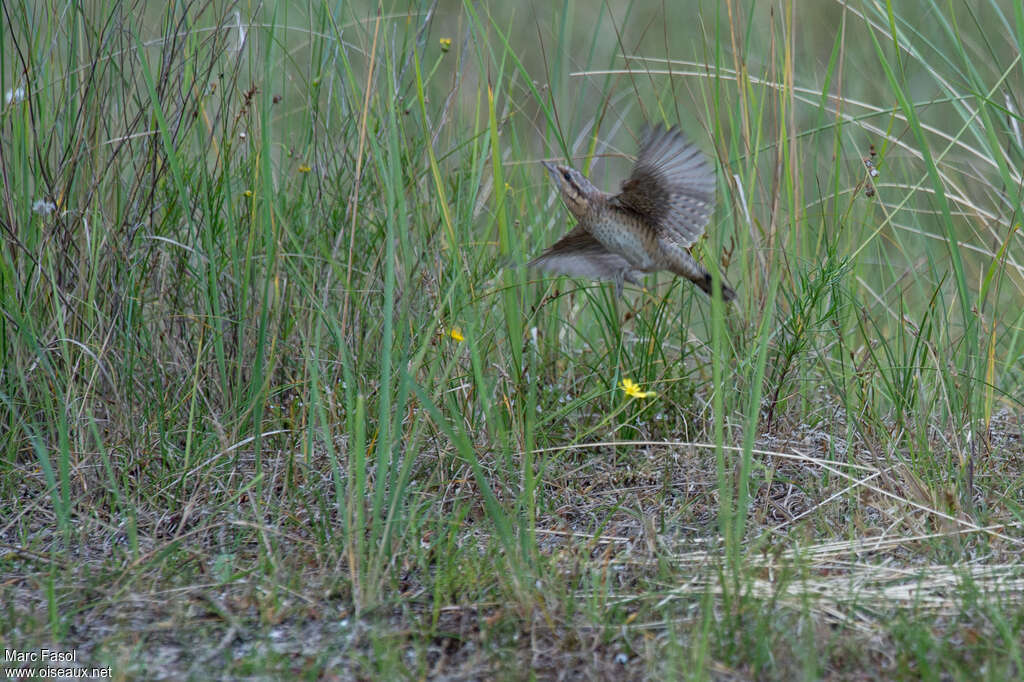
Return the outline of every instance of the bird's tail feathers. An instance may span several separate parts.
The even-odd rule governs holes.
[[[696,285],[709,296],[713,296],[713,279],[710,273],[704,270],[703,277],[690,278]],[[736,296],[736,292],[728,285],[723,281],[720,282],[723,300],[726,302],[732,301]]]

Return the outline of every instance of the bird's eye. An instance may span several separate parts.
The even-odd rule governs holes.
[[[568,171],[564,170],[562,172],[563,177],[566,181],[570,181],[570,175]]]

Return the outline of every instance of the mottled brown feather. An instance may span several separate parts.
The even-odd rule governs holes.
[[[676,127],[666,128],[648,128],[644,134],[638,159],[629,178],[623,183],[621,193],[610,199],[612,203],[637,213],[656,230],[659,236],[681,248],[690,248],[704,232],[714,206],[715,196],[715,178],[714,169],[700,150],[689,142]]]
[[[628,261],[621,256],[610,252],[583,227],[577,226],[539,256],[528,263],[528,267],[559,274],[602,280],[616,280],[619,276],[634,284],[639,284]]]
[[[579,222],[575,228],[528,265],[546,271],[573,276],[613,280],[621,295],[623,280],[638,284],[643,273],[667,270],[691,280],[706,293],[712,293],[712,276],[689,254],[689,248],[703,233],[715,204],[715,170],[701,152],[674,128],[652,128],[645,131],[637,161],[620,194],[614,196],[602,192],[573,167],[543,162],[569,210]],[[726,301],[735,297],[735,292],[723,282],[722,293]]]

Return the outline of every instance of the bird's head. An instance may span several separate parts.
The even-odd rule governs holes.
[[[587,213],[592,198],[601,195],[600,191],[579,171],[569,166],[563,165],[557,165],[543,160],[544,166],[550,174],[566,205],[576,218],[580,218]]]

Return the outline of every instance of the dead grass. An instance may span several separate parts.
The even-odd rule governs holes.
[[[1007,621],[1020,628],[1024,589],[1019,522],[1003,501],[999,481],[1020,479],[1022,418],[1003,412],[990,439],[999,447],[978,458],[974,503],[984,517],[916,498],[898,452],[880,460],[866,443],[844,443],[812,427],[758,438],[743,559],[747,572],[739,594],[722,564],[713,444],[669,441],[598,442],[544,451],[546,495],[535,525],[537,580],[526,602],[492,569],[497,559],[481,499],[465,466],[444,478],[428,474],[452,451],[421,456],[423,517],[448,518],[459,509],[462,523],[424,531],[418,555],[395,557],[390,600],[357,616],[352,607],[343,547],[317,536],[336,520],[316,509],[295,507],[331,476],[324,457],[306,466],[284,452],[263,455],[266,496],[259,505],[244,496],[232,507],[233,481],[255,476],[254,458],[242,455],[176,506],[187,511],[169,516],[165,502],[137,500],[139,547],[133,554],[125,529],[84,517],[76,520],[74,552],[51,553],[62,542],[46,509],[45,479],[28,464],[20,467],[24,505],[18,538],[4,532],[8,638],[78,650],[81,660],[114,667],[123,678],[201,677],[219,669],[227,675],[374,677],[401,670],[438,679],[517,678],[526,670],[549,679],[643,679],[685,673],[690,650],[706,618],[735,622],[735,641],[710,644],[707,670],[715,679],[744,679],[756,673],[736,652],[751,637],[766,636],[774,658],[771,677],[800,676],[802,629],[810,628],[818,644],[813,670],[827,679],[860,679],[866,669],[884,677],[915,676],[915,669],[892,625],[922,623],[950,651],[934,653],[936,662],[954,660],[964,673],[1003,637]],[[101,482],[91,457],[84,453],[72,475],[82,504]],[[47,639],[47,586],[55,572],[63,577],[53,591],[65,618],[60,638]],[[139,490],[159,487],[142,474]]]

